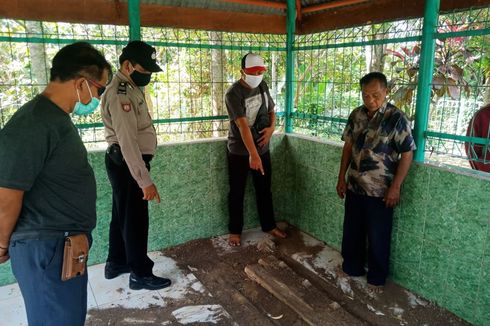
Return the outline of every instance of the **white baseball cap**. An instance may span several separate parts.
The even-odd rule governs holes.
[[[258,55],[253,53],[247,53],[242,59],[241,66],[245,73],[254,73],[258,71],[266,71],[267,69],[265,65],[264,61],[261,56]]]

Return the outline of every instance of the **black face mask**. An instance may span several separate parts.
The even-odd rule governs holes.
[[[143,87],[149,84],[149,83],[151,79],[151,74],[145,74],[134,70],[130,75],[130,77],[135,84],[139,87]]]

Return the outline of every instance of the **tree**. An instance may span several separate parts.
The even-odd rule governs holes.
[[[445,39],[437,39],[435,47],[434,69],[431,92],[431,98],[433,102],[437,102],[439,98],[447,96],[455,100],[459,100],[461,96],[462,89],[467,98],[470,94],[469,80],[474,80],[477,72],[474,67],[475,61],[481,58],[476,48],[466,45],[466,39],[463,37],[454,37]],[[405,45],[395,49],[387,49],[387,54],[392,56],[390,64],[395,68],[396,76],[390,80],[390,87],[392,91],[392,99],[396,105],[405,111],[412,120],[413,117],[409,113],[418,80],[418,74],[420,66],[420,44],[416,43],[413,45]],[[456,24],[447,19],[442,21],[438,30],[439,33],[450,32],[457,32],[467,30],[469,25],[464,23],[459,22]]]
[[[29,63],[31,74],[33,84],[39,93],[43,90],[45,86],[48,82],[48,72],[47,72],[49,65],[47,61],[45,48],[44,43],[28,43],[28,48],[30,56],[30,65]],[[25,27],[28,37],[39,37],[42,33],[42,22],[34,21],[25,21]]]
[[[222,56],[224,55],[222,50],[217,49],[211,49],[211,80],[212,84],[211,91],[212,102],[211,108],[213,116],[218,116],[224,112],[223,108],[224,90],[223,77],[224,77]],[[222,43],[223,40],[222,33],[216,32],[209,32],[209,38],[212,44],[218,45]],[[213,137],[219,137],[219,132],[220,122],[213,122]]]
[[[373,44],[375,45],[365,47],[366,55],[366,66],[369,70],[369,72],[375,71],[382,72],[384,71],[385,59],[386,44]],[[385,38],[384,30],[389,29],[389,23],[385,23],[380,26],[376,25],[371,25],[372,36],[373,34],[372,40],[381,40]]]

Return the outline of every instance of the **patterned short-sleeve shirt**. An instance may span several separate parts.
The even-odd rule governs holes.
[[[401,153],[411,151],[416,148],[411,131],[410,123],[404,113],[393,105],[386,102],[375,114],[370,121],[368,117],[368,110],[364,105],[357,108],[350,114],[346,127],[342,136],[342,140],[352,143],[352,150],[351,161],[348,176],[348,189],[357,194],[375,197],[384,197],[386,191],[393,180]]]

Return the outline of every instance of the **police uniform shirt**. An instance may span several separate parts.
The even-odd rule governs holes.
[[[156,134],[144,95],[141,89],[133,85],[119,70],[108,86],[101,99],[102,115],[102,119],[105,126],[105,136],[109,146],[113,144],[119,144],[125,161],[127,164],[131,174],[140,187],[143,188],[150,186],[153,182],[142,158],[143,154],[154,155],[157,143]]]

